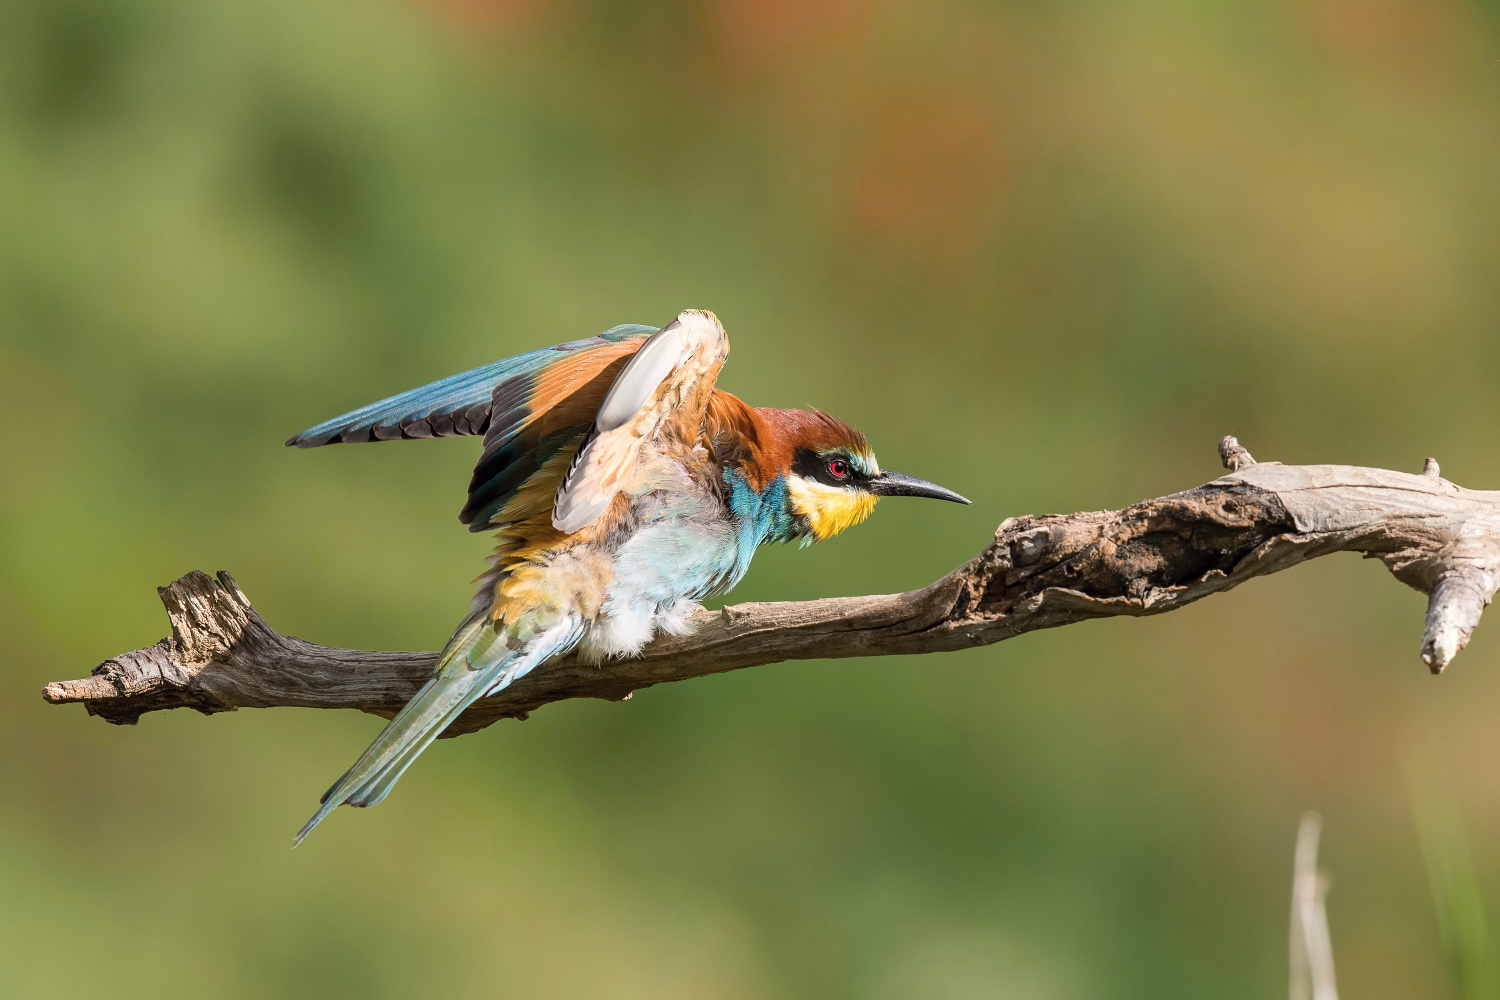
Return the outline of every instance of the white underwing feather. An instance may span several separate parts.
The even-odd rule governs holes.
[[[680,316],[648,339],[620,372],[602,402],[594,425],[600,433],[614,430],[636,415],[652,397],[660,383],[686,359],[689,345]]]
[[[607,510],[636,467],[642,443],[653,436],[669,410],[668,398],[679,398],[668,392],[654,408],[663,384],[675,377],[680,379],[713,378],[727,353],[727,340],[720,325],[710,312],[686,311],[647,340],[621,371],[601,404],[593,426],[559,486],[553,505],[552,524],[560,531],[571,534],[588,526]]]

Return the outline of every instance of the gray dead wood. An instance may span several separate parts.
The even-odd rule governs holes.
[[[1463,648],[1500,583],[1500,492],[1467,490],[1444,480],[1432,458],[1421,475],[1360,467],[1259,464],[1231,437],[1223,439],[1219,453],[1230,474],[1200,487],[1113,511],[1008,518],[982,553],[929,586],[903,594],[740,605],[698,613],[693,635],[659,637],[639,658],[590,667],[571,655],[549,663],[463,714],[446,735],[460,735],[569,697],[620,700],[651,685],[788,660],[949,651],[994,643],[1023,633],[1108,616],[1161,614],[1239,584],[1333,552],[1354,551],[1382,561],[1400,581],[1430,596],[1421,657],[1437,673]],[[192,572],[160,591],[173,632],[156,645],[108,659],[87,678],[47,684],[43,697],[54,704],[82,702],[89,712],[113,723],[132,724],[145,712],[179,707],[212,713],[250,707],[352,708],[390,717],[431,674],[435,652],[370,652],[327,647],[279,634],[261,620],[229,574]]]

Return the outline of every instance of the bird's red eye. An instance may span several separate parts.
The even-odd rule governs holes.
[[[848,477],[849,473],[849,467],[847,462],[841,459],[835,459],[828,462],[828,471],[835,479],[844,479]]]

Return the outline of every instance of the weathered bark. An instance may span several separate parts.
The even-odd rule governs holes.
[[[1421,657],[1436,674],[1463,648],[1500,582],[1500,492],[1466,490],[1443,479],[1431,458],[1421,476],[1361,467],[1258,464],[1229,436],[1219,447],[1228,475],[1191,490],[1113,511],[1008,518],[982,553],[926,588],[901,594],[731,606],[698,614],[693,635],[659,637],[639,658],[590,667],[571,655],[549,663],[467,711],[446,735],[460,735],[558,700],[585,697],[621,700],[650,685],[787,660],[946,651],[988,644],[1031,631],[1107,616],[1161,614],[1244,582],[1335,551],[1354,551],[1381,560],[1400,581],[1430,596]],[[277,633],[262,621],[229,575],[193,572],[159,591],[172,623],[172,636],[155,645],[106,660],[88,678],[47,684],[43,696],[51,703],[83,702],[89,712],[114,723],[134,724],[144,712],[185,707],[211,713],[247,707],[353,708],[389,717],[431,674],[435,652],[368,652],[326,647]]]

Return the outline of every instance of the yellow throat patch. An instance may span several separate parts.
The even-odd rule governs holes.
[[[793,475],[787,477],[787,489],[793,512],[807,519],[816,540],[822,541],[866,519],[875,507],[878,497],[865,491],[828,485]]]

